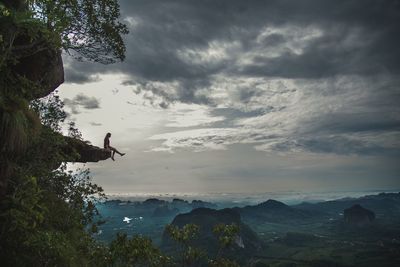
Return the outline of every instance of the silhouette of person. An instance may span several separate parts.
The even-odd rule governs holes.
[[[126,153],[121,153],[115,148],[111,146],[110,145],[110,140],[109,140],[111,136],[111,133],[107,133],[104,139],[104,149],[108,150],[112,152],[111,159],[114,160],[115,160],[114,157],[115,153],[117,153],[121,156],[124,156],[125,154]]]

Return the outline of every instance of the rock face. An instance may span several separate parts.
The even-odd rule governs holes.
[[[207,251],[210,255],[214,255],[218,249],[218,241],[213,232],[213,227],[218,224],[230,224],[234,223],[240,226],[240,231],[233,246],[230,251],[230,253],[236,256],[244,258],[251,257],[262,246],[256,234],[246,225],[242,221],[239,213],[232,209],[227,209],[217,210],[206,208],[199,208],[187,213],[177,215],[174,219],[171,224],[180,227],[180,228],[187,224],[196,224],[199,228],[199,233],[198,238],[194,240],[193,245]],[[175,244],[173,240],[171,240],[165,231],[162,238],[162,245],[163,249],[174,248]]]
[[[56,89],[60,85],[64,82],[64,72],[62,59],[61,55],[61,51],[58,50],[46,49],[41,51],[25,57],[19,59],[18,64],[14,66],[14,71],[20,75],[23,76],[33,82],[37,82],[40,89],[29,93],[30,100],[43,97],[47,95]]]
[[[344,210],[344,220],[346,224],[361,226],[366,225],[370,223],[375,219],[375,215],[374,212],[364,208],[360,205],[356,204],[351,207]]]

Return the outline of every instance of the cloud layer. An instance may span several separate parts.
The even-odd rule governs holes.
[[[72,114],[79,114],[80,112],[80,108],[87,109],[99,109],[100,107],[100,101],[96,98],[87,96],[81,93],[77,95],[72,99],[66,98],[64,100],[64,104],[71,110]]]
[[[165,126],[167,130],[150,138],[162,142],[161,146],[154,147],[155,151],[173,151],[181,148],[199,151],[211,149],[225,149],[230,145],[238,143],[252,144],[257,150],[286,152],[303,151],[318,153],[351,154],[371,154],[398,155],[400,150],[400,111],[398,106],[400,95],[400,4],[397,0],[379,1],[366,0],[328,1],[315,0],[299,1],[290,0],[272,1],[161,1],[132,1],[122,0],[121,5],[122,16],[130,29],[130,34],[126,36],[127,54],[125,62],[111,66],[104,66],[87,63],[69,62],[66,71],[67,81],[77,83],[89,82],[102,73],[123,73],[128,78],[121,82],[126,88],[141,94],[154,105],[164,109],[183,102],[193,107],[177,112]],[[73,99],[65,102],[71,107],[96,108],[95,99]]]

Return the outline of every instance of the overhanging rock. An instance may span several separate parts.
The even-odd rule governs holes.
[[[25,57],[20,58],[18,64],[13,67],[15,72],[33,82],[38,83],[39,87],[34,91],[30,92],[30,95],[26,96],[31,100],[43,97],[49,94],[55,90],[58,86],[64,82],[64,72],[62,59],[60,50],[47,49]]]
[[[68,154],[76,154],[76,156],[73,161],[74,162],[79,162],[83,163],[92,162],[97,162],[103,160],[105,160],[111,157],[111,151],[100,148],[89,144],[81,140],[76,139],[69,137],[64,137],[66,138],[67,146],[64,151]]]

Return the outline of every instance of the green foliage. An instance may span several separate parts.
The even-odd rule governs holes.
[[[82,140],[82,136],[79,130],[76,128],[75,123],[76,122],[69,122],[68,125],[68,136],[76,139]]]
[[[25,99],[11,96],[6,99],[0,93],[0,145],[1,143],[0,152],[0,181],[10,176],[16,165],[15,160],[17,155],[25,151],[28,146],[29,141],[37,137],[41,127],[39,119],[33,111],[29,107],[28,103]]]
[[[112,241],[110,245],[110,265],[115,266],[147,266],[151,267],[166,266],[169,264],[170,259],[167,257],[162,255],[158,249],[154,247],[151,240],[145,237],[135,236],[129,239],[126,234],[118,234],[115,240]]]
[[[2,122],[0,125],[0,133],[2,144],[1,153],[7,153],[15,151],[18,152],[22,151],[26,148],[29,136],[32,136],[36,134],[40,126],[40,122],[35,115],[29,108],[28,102],[22,98],[13,97],[6,100],[0,97],[0,121]]]
[[[2,13],[7,15],[0,16],[0,34],[2,37],[2,42],[0,42],[0,51],[2,52],[0,58],[0,69],[4,71],[9,66],[14,66],[21,58],[29,56],[43,50],[52,48],[57,49],[61,48],[61,45],[58,33],[49,28],[40,20],[35,17],[35,12],[29,9],[23,10],[16,10],[11,8],[7,8],[3,6],[3,11]]]
[[[3,3],[0,3],[0,16],[2,17],[6,17],[10,15],[10,10],[5,7]]]
[[[191,245],[191,243],[197,236],[199,232],[199,226],[192,224],[187,224],[180,228],[171,224],[166,226],[166,231],[173,241],[174,240],[178,245],[180,253],[180,266],[191,266],[195,262],[204,257],[204,253],[199,249]]]
[[[1,242],[0,247],[2,262],[6,266],[44,266],[48,265],[77,266],[83,263],[92,261],[91,255],[96,255],[97,247],[93,245],[93,241],[86,229],[86,227],[96,223],[92,219],[97,212],[93,204],[94,196],[101,197],[101,188],[89,183],[86,176],[87,172],[69,173],[59,170],[47,173],[39,178],[25,175],[23,170],[11,180],[8,188],[9,192],[0,205],[0,236]]]
[[[198,234],[199,230],[199,226],[198,226],[194,224],[187,224],[180,228],[176,226],[171,224],[166,226],[166,230],[167,232],[174,241],[187,245],[194,239],[195,239]]]
[[[177,243],[180,248],[180,261],[178,262],[180,266],[195,266],[199,265],[202,266],[207,263],[208,266],[217,267],[238,267],[239,265],[234,261],[222,257],[221,252],[233,245],[240,230],[240,228],[236,223],[226,225],[221,223],[214,226],[213,231],[214,235],[218,238],[220,248],[215,259],[208,259],[206,253],[193,245],[192,243],[197,237],[199,233],[199,226],[192,224],[187,224],[180,228],[174,225],[166,225],[166,233]]]
[[[213,227],[213,231],[214,235],[218,238],[219,248],[215,260],[210,260],[210,266],[233,267],[240,266],[236,262],[228,259],[223,258],[222,255],[223,251],[231,247],[235,242],[237,238],[240,231],[240,226],[234,223],[230,224],[218,224]]]
[[[57,94],[57,90],[49,95],[43,98],[39,99],[34,99],[30,104],[31,109],[35,111],[40,119],[41,123],[55,131],[60,132],[61,130],[61,125],[65,120],[67,116],[66,112],[63,110],[64,104],[61,100]]]
[[[218,237],[219,245],[220,243],[221,248],[227,248],[234,244],[235,240],[236,239],[239,232],[240,232],[240,227],[236,224],[234,223],[226,225],[227,224],[219,224],[215,225],[213,229],[213,233]]]
[[[125,56],[125,46],[121,36],[128,33],[127,27],[117,20],[120,15],[118,1],[114,0],[31,0],[25,9],[14,9],[0,3],[0,23],[1,27],[0,34],[0,69],[9,64],[15,64],[19,58],[28,56],[48,48],[58,49],[62,48],[69,53],[76,53],[77,59],[84,59],[107,64],[123,60]],[[22,37],[24,43],[20,42]]]
[[[2,127],[7,127],[8,132],[21,135],[26,139],[24,153],[12,155],[11,151],[16,151],[16,143],[2,137],[10,148],[0,156],[12,162],[12,173],[9,177],[7,191],[0,204],[0,250],[2,263],[6,266],[88,266],[104,264],[105,257],[109,249],[94,241],[90,233],[96,230],[98,222],[94,218],[98,213],[94,203],[104,197],[102,188],[92,183],[88,170],[79,170],[75,173],[67,171],[65,163],[58,168],[61,162],[71,161],[73,156],[64,153],[63,149],[66,145],[64,137],[58,133],[61,124],[65,119],[65,114],[62,103],[56,95],[52,94],[46,98],[33,101],[29,106],[27,101],[3,102],[3,108]],[[20,115],[19,121],[7,123],[5,116],[18,116],[23,110],[27,110],[37,118],[41,119],[42,127],[36,131],[32,130],[26,114]]]
[[[241,267],[234,261],[232,261],[228,259],[222,258],[221,258],[214,260],[210,260],[209,263],[209,267]]]
[[[45,0],[36,1],[29,1],[30,6],[34,13],[33,17],[38,19],[47,25],[50,29],[61,37],[61,46],[69,53],[75,50],[78,59],[86,59],[107,64],[115,62],[117,60],[123,60],[125,56],[125,47],[121,35],[128,33],[127,27],[116,19],[120,16],[118,1],[114,0]]]

